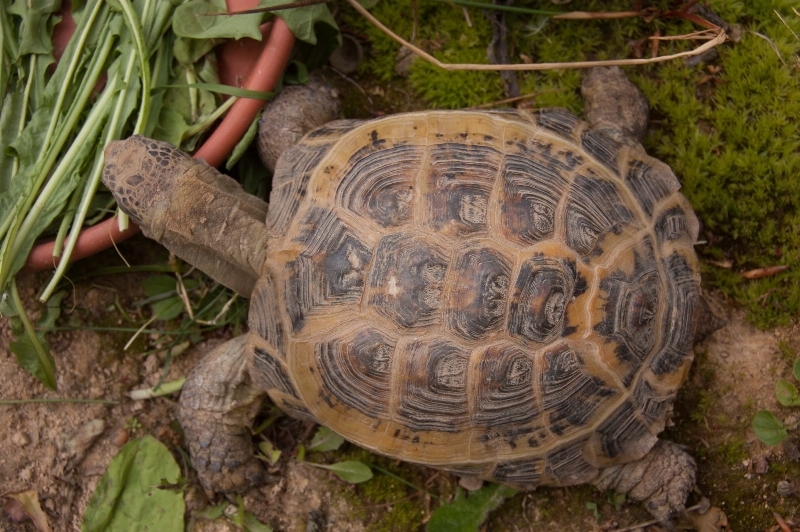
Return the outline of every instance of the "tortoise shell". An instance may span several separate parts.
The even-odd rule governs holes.
[[[248,345],[252,376],[287,413],[321,423],[359,445],[385,455],[526,488],[583,483],[597,476],[598,468],[639,459],[654,445],[689,367],[700,276],[693,247],[699,225],[670,168],[640,151],[617,143],[562,109],[534,112],[430,112],[396,115],[372,121],[336,121],[311,132],[277,162],[267,221],[269,235],[266,265],[252,297]]]

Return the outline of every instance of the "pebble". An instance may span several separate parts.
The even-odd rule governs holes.
[[[11,436],[12,443],[19,447],[27,446],[30,442],[28,436],[21,432],[16,432]]]
[[[112,438],[112,442],[116,447],[120,448],[128,442],[129,436],[129,430],[124,428],[117,431]]]

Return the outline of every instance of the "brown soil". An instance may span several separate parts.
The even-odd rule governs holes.
[[[153,334],[136,342],[128,351],[121,350],[130,333],[90,331],[89,326],[124,325],[115,303],[138,317],[133,303],[145,297],[141,285],[146,273],[91,278],[74,286],[74,292],[64,300],[61,325],[75,327],[48,336],[58,368],[58,392],[48,391],[17,364],[8,346],[11,336],[9,320],[0,320],[0,399],[59,398],[87,398],[120,401],[114,405],[59,403],[0,406],[0,496],[34,489],[53,531],[79,530],[83,512],[110,460],[129,438],[151,433],[173,449],[182,443],[175,417],[175,397],[138,402],[127,399],[126,392],[155,384],[163,372],[164,354],[136,355],[164,341]],[[800,348],[800,327],[761,332],[748,324],[742,312],[714,299],[716,311],[726,317],[728,325],[696,348],[697,362],[676,406],[675,423],[666,436],[688,445],[699,464],[699,490],[729,514],[733,531],[762,531],[774,526],[773,510],[800,527],[800,498],[777,496],[776,483],[800,475],[800,467],[790,446],[766,447],[755,438],[749,423],[757,409],[768,408],[790,423],[798,411],[779,407],[774,397],[774,381],[791,374],[790,365]],[[437,501],[384,475],[360,486],[347,485],[325,472],[291,458],[299,443],[307,444],[315,428],[285,418],[266,434],[285,453],[271,470],[272,482],[243,498],[248,510],[278,531],[326,530],[421,530]],[[637,505],[622,502],[616,509],[608,495],[584,486],[576,489],[545,489],[515,496],[493,513],[487,530],[540,530],[547,531],[612,529],[647,520],[647,514]],[[458,480],[446,474],[365,455],[349,445],[326,457],[332,461],[366,457],[409,481],[447,499],[453,493]],[[204,354],[227,338],[222,332],[195,345],[172,360],[167,381],[183,376]],[[43,278],[30,276],[20,278],[23,293],[33,317],[40,311],[33,300]],[[10,508],[0,513],[0,530],[36,531],[31,521],[14,522],[15,512]],[[237,530],[226,517],[213,520],[193,519],[192,530],[208,531]],[[186,494],[188,514],[210,504],[204,493],[194,486]],[[86,435],[91,427],[102,429],[94,442]],[[587,502],[596,504],[600,520],[587,507]],[[142,246],[144,241],[138,236],[130,246]]]

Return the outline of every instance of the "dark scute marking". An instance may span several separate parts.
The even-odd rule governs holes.
[[[680,207],[677,206],[660,213],[654,225],[655,231],[659,244],[669,241],[681,239],[692,239],[689,234],[685,211]]]
[[[669,408],[675,399],[674,395],[664,397],[656,396],[652,388],[645,379],[640,379],[635,388],[633,394],[633,399],[639,411],[649,423],[658,423],[662,421],[666,415]]]
[[[555,227],[555,214],[558,203],[567,185],[567,180],[563,177],[559,162],[548,155],[550,146],[547,151],[529,151],[525,156],[515,155],[506,155],[501,173],[503,181],[503,195],[501,205],[502,221],[507,237],[524,244],[530,244],[551,237]]]
[[[494,249],[482,248],[468,251],[458,258],[455,265],[458,282],[453,294],[452,308],[448,309],[449,325],[456,334],[464,338],[476,340],[484,337],[502,327],[509,287],[510,263]]]
[[[652,166],[641,160],[634,160],[629,164],[626,183],[648,216],[652,216],[654,205],[677,190],[680,186],[676,179],[670,174],[666,174],[661,168]]]
[[[248,325],[251,330],[264,339],[278,352],[284,353],[284,334],[278,302],[276,288],[271,275],[265,274],[257,282],[252,295],[248,317]]]
[[[623,378],[624,385],[628,386],[644,360],[650,353],[655,345],[656,327],[660,320],[658,313],[661,305],[661,282],[653,255],[652,244],[648,236],[634,253],[634,268],[630,276],[621,270],[615,270],[600,281],[601,292],[607,294],[603,306],[603,320],[595,326],[595,330],[607,341],[616,342],[615,355],[627,370]]]
[[[135,187],[141,184],[144,180],[143,176],[140,174],[135,174],[131,176],[126,180],[126,184],[132,187]]]
[[[561,336],[564,330],[566,310],[575,295],[575,265],[570,261],[538,256],[530,259],[523,264],[515,286],[509,313],[508,328],[510,335],[521,337],[534,342],[544,343]]]
[[[621,144],[601,132],[589,129],[583,132],[581,140],[582,147],[585,152],[593,156],[597,159],[608,169],[612,171],[615,175],[619,175],[618,160],[618,156],[621,146]]]
[[[309,210],[302,222],[295,240],[304,244],[304,249],[297,258],[286,265],[286,304],[295,332],[302,328],[306,316],[317,307],[358,302],[361,297],[371,254],[354,232],[332,213],[322,209],[315,208]]]
[[[605,456],[612,459],[624,454],[635,456],[642,454],[643,448],[649,449],[655,442],[656,436],[651,433],[649,429],[635,414],[636,409],[630,401],[626,401],[615,410],[597,429],[597,433],[600,440],[600,449]]]
[[[447,341],[436,340],[428,344],[417,341],[409,346],[405,365],[403,391],[397,413],[401,421],[411,430],[429,430],[447,432],[458,432],[466,427],[469,421],[469,415],[467,397],[467,369],[469,354]]]
[[[529,490],[538,486],[541,480],[543,465],[543,459],[529,458],[524,460],[504,462],[499,462],[496,466],[492,474],[493,480],[523,490]]]
[[[370,132],[370,137],[372,144],[373,147],[379,147],[387,142],[386,141],[385,139],[379,139],[377,130],[374,130]]]
[[[661,260],[667,273],[667,295],[668,309],[665,314],[663,323],[664,339],[661,352],[655,355],[650,362],[650,367],[657,376],[672,373],[678,370],[687,359],[692,356],[692,345],[696,323],[696,318],[699,296],[699,290],[694,271],[686,259],[677,252]]]
[[[570,427],[583,427],[591,418],[604,399],[614,393],[613,389],[607,386],[603,380],[587,372],[582,357],[566,346],[560,346],[546,353],[544,357],[544,367],[539,379],[544,411],[548,416],[551,432],[560,436]]]
[[[267,385],[267,390],[272,389],[276,389],[294,397],[299,397],[288,375],[283,368],[280,362],[266,351],[260,348],[255,348],[253,361],[255,372],[259,375],[259,380]]]
[[[300,203],[307,193],[306,189],[312,173],[329,149],[330,145],[314,146],[308,146],[301,144],[289,148],[282,154],[276,165],[266,222],[267,229],[274,234],[283,236],[298,211]]]
[[[477,391],[476,405],[473,421],[474,425],[489,427],[499,432],[503,436],[520,435],[520,426],[530,422],[539,414],[532,384],[533,363],[530,356],[517,347],[506,345],[491,346],[482,353],[476,375]],[[525,432],[532,430],[528,428]]]
[[[546,458],[545,472],[556,481],[558,485],[565,486],[581,484],[588,482],[595,478],[599,470],[586,461],[583,456],[583,449],[588,439],[581,439],[581,440],[570,442],[551,451]]]
[[[373,267],[369,279],[370,298],[369,305],[386,317],[403,327],[420,327],[440,322],[439,311],[441,304],[442,290],[447,264],[443,252],[411,236],[400,233],[382,238],[379,242]]]
[[[574,130],[581,121],[571,113],[564,109],[560,108],[548,108],[550,109],[539,110],[534,113],[536,123],[541,127],[567,139],[572,139]]]
[[[414,184],[421,167],[424,149],[417,146],[404,145],[365,153],[360,152],[349,161],[349,168],[337,188],[336,203],[361,216],[366,215],[384,227],[397,227],[410,221],[413,215]]]
[[[601,253],[600,245],[605,234],[609,232],[619,234],[624,226],[633,221],[633,215],[624,204],[618,192],[615,184],[609,181],[577,175],[570,190],[566,212],[566,238],[567,244],[584,257]]]
[[[353,408],[369,417],[381,417],[387,415],[390,396],[390,380],[392,363],[396,342],[375,329],[366,328],[356,333],[354,337],[318,343],[315,347],[317,362],[325,385],[340,402]]]
[[[455,234],[470,234],[486,230],[487,226],[486,216],[490,192],[494,179],[498,172],[501,156],[495,148],[485,146],[449,143],[432,146],[430,156],[430,174],[428,178],[428,187],[430,191],[426,196],[426,203],[429,215],[428,222],[435,231],[445,230]]]

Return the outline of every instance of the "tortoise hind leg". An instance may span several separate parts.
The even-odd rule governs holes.
[[[619,493],[627,494],[632,500],[644,502],[645,506],[654,517],[663,523],[669,523],[669,520],[685,509],[685,503],[689,493],[695,486],[696,465],[694,459],[675,443],[660,439],[647,454],[639,460],[618,466],[607,467],[601,470],[599,477],[591,483],[603,490],[612,489]]]
[[[226,342],[212,351],[189,374],[183,387],[180,399],[179,420],[184,430],[193,463],[201,483],[206,489],[217,492],[241,492],[264,482],[264,470],[255,456],[250,429],[260,407],[265,392],[253,385],[247,367],[247,358],[245,353],[246,335],[242,335]]]

